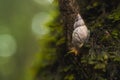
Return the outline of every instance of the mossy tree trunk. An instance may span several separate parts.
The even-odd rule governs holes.
[[[54,64],[47,67],[51,68],[52,69],[43,68],[49,71],[50,72],[51,69],[54,70],[54,73],[52,72],[54,76],[48,76],[53,78],[50,80],[120,80],[119,73],[120,75],[120,1],[118,0],[58,0],[59,4],[60,14],[61,17],[59,17],[60,23],[62,22],[64,29],[63,28],[64,32],[65,39],[66,37],[65,43],[61,44],[57,47],[57,51],[58,57]],[[89,49],[85,46],[81,51],[83,55],[80,54],[77,56],[72,55],[67,53],[72,46],[71,42],[72,36],[73,26],[75,19],[75,17],[79,11],[87,26],[90,30],[91,32],[89,41],[87,45],[88,45]],[[52,74],[48,74],[46,75],[50,75]],[[56,76],[58,77],[53,77]],[[66,50],[65,48],[66,46]]]
[[[118,80],[120,79],[118,75],[120,70],[118,67],[120,62],[120,39],[120,23],[119,25],[120,19],[120,1],[118,0],[112,1],[114,0],[107,1],[109,0],[90,0],[92,1],[86,0],[59,0],[60,14],[61,14],[65,30],[66,40],[68,51],[71,46],[71,37],[73,29],[73,25],[75,20],[76,13],[77,14],[79,11],[82,16],[86,23],[86,24],[91,31],[91,35],[89,41],[89,43],[90,49],[83,49],[81,52],[86,55],[80,55],[76,57],[71,56],[65,57],[65,58],[69,59],[67,60],[72,62],[71,63],[69,62],[68,66],[73,66],[67,71],[65,72],[70,73],[66,75],[69,76],[71,75],[75,77],[74,78],[73,80],[78,80],[78,78],[81,80],[104,80]],[[72,59],[68,58],[70,57],[74,58]],[[112,72],[108,71],[112,69]]]

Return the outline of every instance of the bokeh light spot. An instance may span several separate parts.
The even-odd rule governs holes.
[[[47,0],[51,3],[55,0]]]
[[[35,2],[41,5],[48,5],[49,3],[49,1],[47,0],[41,0],[43,1],[39,0],[34,0]]]
[[[49,31],[46,25],[45,24],[53,19],[53,17],[50,17],[52,16],[48,13],[42,12],[34,16],[32,23],[32,32],[38,37],[40,37],[48,33]]]
[[[16,47],[16,42],[13,36],[9,34],[1,34],[0,37],[0,55],[1,57],[5,57],[12,56],[16,51],[17,45]]]

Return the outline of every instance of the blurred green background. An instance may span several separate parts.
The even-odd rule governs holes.
[[[103,0],[77,0],[80,8],[80,12],[87,25],[91,32],[91,36],[88,43],[85,47],[90,47],[89,52],[81,57],[81,55],[77,56],[73,56],[72,54],[66,54],[66,47],[64,31],[66,31],[62,23],[66,23],[62,19],[59,14],[57,3],[57,0],[4,0],[0,0],[0,80],[120,80],[119,73],[120,75],[120,31],[120,0],[109,0],[111,1],[106,0],[102,1]],[[65,1],[67,0],[62,0]],[[62,14],[64,13],[59,13]]]
[[[40,53],[43,49],[44,45],[43,47],[45,40],[48,38],[44,38],[45,35],[49,36],[49,29],[46,24],[47,23],[53,20],[57,14],[56,8],[58,8],[54,5],[53,4],[53,0],[0,0],[0,80],[34,80],[34,78],[37,72],[37,67],[40,67],[41,63],[43,66],[42,62],[45,61],[43,59],[46,54]],[[53,49],[49,52],[54,52],[54,49]],[[36,66],[33,68],[31,67]]]

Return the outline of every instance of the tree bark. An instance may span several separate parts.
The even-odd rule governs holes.
[[[64,28],[64,30],[65,34],[64,32],[66,39],[66,44],[68,51],[72,46],[71,42],[72,40],[72,39],[73,25],[76,17],[79,12],[79,8],[77,3],[76,0],[59,0],[59,7],[63,22]]]

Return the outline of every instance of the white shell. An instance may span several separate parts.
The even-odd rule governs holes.
[[[79,47],[82,43],[83,45],[85,41],[86,42],[88,40],[90,33],[90,32],[87,28],[83,20],[79,14],[78,13],[77,19],[78,17],[78,22],[77,20],[74,24],[74,30],[72,36],[72,43],[75,45],[73,46]]]
[[[86,26],[84,25],[80,27],[77,27],[73,32],[72,36],[73,40],[77,41],[78,42],[83,42],[87,39],[88,35],[88,30]]]
[[[85,23],[80,15],[78,13],[77,17],[76,21],[77,20],[74,24],[74,29],[81,26],[85,25]]]

